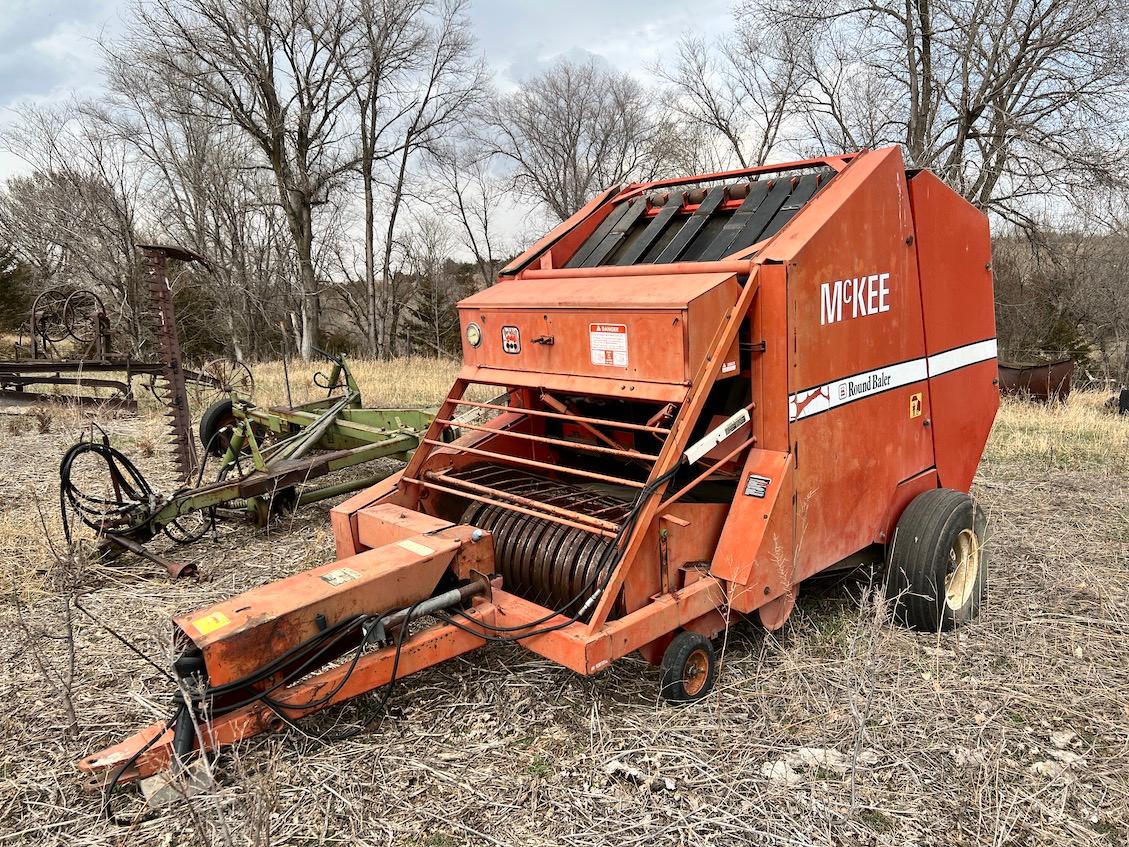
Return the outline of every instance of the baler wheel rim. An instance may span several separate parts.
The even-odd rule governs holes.
[[[950,569],[945,578],[945,602],[951,610],[957,611],[965,607],[975,588],[980,569],[980,543],[973,528],[965,528],[957,536],[950,553]]]
[[[700,648],[693,651],[687,658],[683,671],[683,688],[690,697],[697,697],[707,682],[709,669],[710,659],[705,650]]]

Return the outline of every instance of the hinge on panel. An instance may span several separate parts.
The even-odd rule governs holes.
[[[741,342],[741,350],[753,353],[765,353],[767,348],[766,341],[762,340],[754,343],[752,342]]]

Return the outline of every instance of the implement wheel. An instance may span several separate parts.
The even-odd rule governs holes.
[[[886,593],[895,619],[910,629],[923,632],[948,631],[977,617],[985,593],[987,568],[986,521],[983,511],[969,495],[949,489],[938,489],[921,493],[907,507],[898,522],[893,542],[889,549]]]
[[[217,457],[222,457],[228,449],[234,428],[238,421],[233,412],[233,401],[229,398],[225,398],[214,403],[206,409],[201,418],[199,425],[199,434],[202,445],[208,452]]]
[[[661,665],[661,694],[671,704],[681,704],[695,702],[704,698],[710,693],[716,680],[716,653],[710,640],[699,633],[683,630],[676,635],[664,653]]]

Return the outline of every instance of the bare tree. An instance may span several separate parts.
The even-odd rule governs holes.
[[[596,192],[629,179],[647,179],[663,171],[669,157],[668,128],[655,112],[652,93],[628,74],[612,71],[592,61],[582,65],[563,59],[544,72],[524,82],[515,93],[495,99],[487,124],[493,151],[512,161],[515,188],[546,207],[554,217],[564,220],[583,206]]]
[[[803,40],[792,30],[767,30],[757,22],[742,16],[734,33],[709,44],[699,37],[687,36],[679,42],[673,63],[656,65],[655,74],[668,84],[671,92],[670,109],[682,132],[688,131],[697,145],[719,145],[724,166],[747,167],[764,164],[770,155],[787,136],[802,78],[799,56]]]
[[[31,175],[10,180],[0,202],[0,238],[13,245],[20,257],[35,269],[41,287],[61,283],[89,286],[108,298],[139,354],[145,338],[142,317],[147,301],[136,260],[139,185],[123,147],[112,138],[106,138],[84,113],[79,103],[50,108],[23,107],[5,134],[3,145],[34,168]]]
[[[885,143],[901,143],[913,165],[932,168],[973,202],[1019,224],[1034,222],[1031,201],[1048,193],[1060,197],[1095,180],[1122,177],[1118,170],[1129,86],[1129,60],[1125,39],[1114,34],[1127,31],[1127,4],[1122,0],[1012,0],[1002,3],[966,3],[959,0],[832,0],[814,5],[800,0],[753,0],[740,7],[738,19],[777,31],[806,31],[811,39],[799,57],[803,73],[799,110],[821,152],[840,152]]]
[[[409,317],[405,330],[411,334],[411,340],[434,356],[449,356],[457,352],[459,345],[459,320],[455,304],[465,292],[456,273],[455,263],[450,258],[455,239],[445,220],[435,215],[422,215],[414,224],[406,240],[407,266],[414,279],[413,291],[409,303]]]
[[[193,286],[182,294],[181,318],[186,327],[193,322],[193,311],[207,311],[197,323],[210,330],[211,339],[205,339],[208,354],[221,351],[239,358],[270,343],[286,310],[300,307],[287,282],[294,268],[274,266],[267,241],[288,236],[267,169],[253,167],[257,153],[241,129],[215,119],[194,97],[144,66],[123,62],[111,54],[107,56],[107,75],[110,91],[104,102],[87,107],[87,113],[107,137],[112,137],[135,152],[135,165],[144,186],[144,213],[147,239],[184,245],[212,260],[210,270],[195,269],[187,280]],[[196,338],[181,339],[191,351]]]
[[[363,35],[358,62],[351,72],[357,103],[360,148],[357,169],[361,179],[364,226],[363,240],[364,260],[364,307],[361,314],[370,355],[379,353],[380,339],[379,299],[381,287],[378,283],[380,271],[376,249],[376,230],[377,164],[395,154],[399,141],[398,126],[414,105],[404,94],[412,89],[412,78],[418,69],[419,56],[427,51],[428,33],[425,18],[429,10],[431,0],[360,0],[358,17]]]
[[[347,118],[356,98],[346,68],[356,60],[358,27],[354,5],[347,0],[155,0],[137,3],[123,59],[145,65],[194,98],[218,120],[238,126],[255,145],[274,178],[278,201],[284,211],[297,260],[301,301],[301,351],[309,359],[319,336],[319,284],[314,259],[315,211],[357,162],[356,145],[351,142],[353,125]]]
[[[466,0],[443,0],[436,10],[428,34],[426,60],[422,67],[415,93],[408,108],[395,155],[387,160],[389,185],[388,214],[385,231],[379,318],[379,354],[386,358],[394,353],[399,325],[401,300],[396,297],[396,283],[393,261],[397,246],[396,234],[403,203],[409,187],[409,166],[415,153],[432,151],[440,143],[445,132],[452,130],[480,100],[487,79],[484,65],[473,54],[474,42],[466,15]]]
[[[507,245],[501,233],[498,217],[508,192],[505,183],[492,169],[492,157],[481,149],[466,144],[452,143],[437,149],[432,158],[430,174],[436,185],[434,206],[457,222],[462,246],[473,256],[480,286],[491,285],[503,265]]]

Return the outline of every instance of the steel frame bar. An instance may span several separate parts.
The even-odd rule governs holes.
[[[728,273],[742,275],[747,275],[753,272],[751,260],[735,259],[724,259],[719,261],[685,261],[662,264],[646,264],[626,266],[612,265],[579,268],[557,269],[532,269],[524,271],[519,275],[518,279],[548,279],[593,278],[633,276],[659,276],[706,273]]]
[[[597,425],[605,425],[613,428],[667,435],[670,430],[666,428],[605,419],[587,417],[565,413],[551,412],[520,407],[502,406],[486,403],[463,400],[458,400],[455,405],[463,405],[503,412],[518,413],[561,420],[566,420]]]
[[[613,539],[617,533],[549,514],[510,503],[502,502],[435,483],[429,480],[422,480],[404,477],[402,481],[415,485],[468,499],[477,502],[495,506],[499,508],[556,523]]]
[[[463,487],[472,492],[504,499],[529,508],[542,510],[570,520],[586,522],[599,529],[611,531],[614,536],[619,527],[617,523],[596,518],[590,515],[574,511],[509,492],[439,473],[431,473],[423,483],[428,485],[432,480],[456,487]],[[490,501],[480,501],[502,506],[503,504]]]
[[[745,450],[757,443],[757,436],[751,436],[724,457],[714,462],[704,471],[672,495],[663,500],[660,505],[660,510],[667,508],[671,504],[676,502],[714,473],[725,464],[734,459]]]
[[[613,202],[620,202],[637,194],[659,189],[719,181],[729,181],[742,177],[810,169],[820,166],[829,167],[840,173],[858,154],[844,154],[839,155],[731,170],[693,176],[654,181],[628,186],[613,198]]]
[[[656,455],[644,453],[632,450],[604,447],[545,436],[534,435],[506,429],[503,434],[510,437],[561,447],[588,451],[601,454],[653,462],[657,459]],[[437,418],[438,423],[450,427],[461,428],[494,434],[499,434],[498,430],[478,425],[450,420],[441,418]]]
[[[671,434],[664,444],[659,459],[653,467],[649,483],[671,470],[680,459],[696,422],[722,366],[724,355],[736,338],[742,321],[752,307],[759,285],[759,274],[754,272],[744,285],[734,307],[727,311],[708,348],[710,352],[702,362],[691,383],[694,387],[674,422]],[[641,505],[635,529],[627,541],[622,555],[588,623],[588,633],[593,636],[605,625],[625,580],[628,568],[633,566],[647,534],[661,506],[657,490]],[[758,271],[760,265],[753,265]]]
[[[518,464],[543,470],[553,471],[584,478],[640,489],[645,487],[644,483],[589,471],[528,459],[507,454],[498,453],[464,445],[452,445],[430,438],[423,438],[422,443],[435,447],[448,447],[455,446],[461,452],[465,452],[500,461],[503,464]],[[507,435],[512,434],[505,431],[493,431],[499,435]]]

